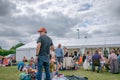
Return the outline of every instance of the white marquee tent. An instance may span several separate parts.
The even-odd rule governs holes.
[[[68,48],[77,48],[81,49],[82,52],[86,51],[85,50],[85,48],[105,48],[116,47],[120,47],[120,36],[116,36],[118,37],[109,37],[103,38],[105,37],[101,38],[94,38],[80,39],[54,39],[53,42],[55,46],[56,47],[59,43],[63,44],[61,45],[64,46]],[[36,45],[37,47],[36,41],[32,41],[34,42],[31,42],[21,47],[17,48],[16,53],[16,59],[17,61],[21,61],[22,60],[25,55],[27,59],[31,59],[29,58],[34,57],[35,59],[36,51]]]

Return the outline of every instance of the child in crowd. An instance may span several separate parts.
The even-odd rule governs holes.
[[[109,62],[108,57],[104,57],[105,63],[106,64],[104,64],[107,71],[111,71],[110,70],[109,64],[110,66]]]

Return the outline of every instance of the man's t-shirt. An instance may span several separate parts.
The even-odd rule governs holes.
[[[92,58],[93,59],[100,60],[101,58],[101,56],[99,54],[95,53]]]
[[[61,48],[57,48],[55,51],[56,55],[56,57],[63,57],[64,53],[63,55],[63,50]]]
[[[51,39],[46,35],[42,36],[40,36],[37,41],[37,43],[41,43],[41,47],[39,53],[39,59],[45,61],[49,61],[50,47],[51,45],[52,47],[53,43]]]

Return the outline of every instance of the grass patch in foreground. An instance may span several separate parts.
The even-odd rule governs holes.
[[[112,74],[107,72],[95,73],[97,72],[86,71],[82,69],[76,71],[74,70],[61,71],[59,72],[65,75],[77,75],[84,76],[89,78],[89,80],[120,80],[120,74]],[[16,66],[14,67],[0,67],[0,80],[19,80],[19,76],[20,72],[19,73]]]

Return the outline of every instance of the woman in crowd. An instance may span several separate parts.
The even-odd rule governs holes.
[[[83,64],[85,60],[86,59],[86,55],[84,53],[83,56]]]
[[[112,73],[118,73],[119,69],[118,64],[117,55],[116,55],[114,50],[112,50],[110,56],[109,57],[109,61],[111,70],[109,71]]]
[[[101,50],[99,50],[99,54],[101,57],[100,62],[101,68],[101,72],[104,68],[105,61],[104,56]]]
[[[108,57],[104,57],[105,63],[106,64],[104,64],[107,71],[110,71],[109,62]]]
[[[67,51],[66,54],[65,53],[64,57],[69,57],[69,55]]]
[[[88,50],[87,55],[85,61],[83,64],[83,68],[86,70],[88,70],[90,66],[91,62],[91,54]]]
[[[27,59],[24,55],[23,60],[25,62],[27,62]]]
[[[119,53],[118,57],[119,67],[119,74],[120,72],[120,49],[119,52],[117,53]]]

